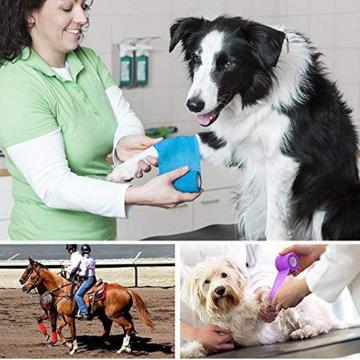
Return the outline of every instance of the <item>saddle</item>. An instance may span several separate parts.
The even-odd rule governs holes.
[[[100,279],[99,279],[92,288],[91,288],[84,294],[84,298],[85,302],[88,302],[88,306],[90,314],[93,315],[95,310],[95,303],[98,301],[102,301],[106,299],[106,292],[108,283],[102,281],[104,280]]]
[[[99,279],[92,288],[91,288],[85,293],[84,297],[87,296],[88,296],[89,302],[92,301],[98,301],[105,300],[106,296],[107,283],[102,280],[103,279]]]

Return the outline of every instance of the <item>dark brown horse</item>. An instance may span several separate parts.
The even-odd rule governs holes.
[[[43,265],[29,258],[31,269],[30,275],[24,284],[22,290],[27,292],[42,284],[47,290],[53,294],[55,301],[55,307],[58,314],[63,318],[57,328],[57,332],[63,344],[67,345],[71,349],[70,354],[74,354],[78,348],[76,337],[75,318],[75,300],[70,297],[71,282],[51,272]],[[94,305],[94,316],[104,317],[108,320],[114,321],[123,328],[125,335],[122,345],[118,353],[125,351],[131,353],[130,341],[131,337],[134,331],[134,326],[131,316],[129,312],[132,306],[134,300],[139,318],[148,326],[153,327],[153,323],[150,317],[147,309],[141,297],[133,290],[128,289],[118,284],[110,284],[107,285],[106,296],[104,300],[96,301]],[[69,326],[72,340],[72,344],[68,344],[61,331],[65,325]],[[89,298],[86,293],[84,299],[87,305],[89,305]],[[89,292],[93,291],[90,288]]]

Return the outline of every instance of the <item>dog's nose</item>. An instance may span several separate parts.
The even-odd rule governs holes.
[[[195,113],[199,112],[203,110],[205,106],[205,102],[200,99],[196,97],[194,98],[192,98],[188,99],[187,104],[188,109],[192,112],[196,112]]]
[[[225,287],[224,286],[220,286],[215,289],[216,294],[220,296],[224,295],[225,291]]]

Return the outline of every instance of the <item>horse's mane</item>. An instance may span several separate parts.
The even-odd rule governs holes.
[[[45,269],[52,275],[54,279],[58,279],[62,280],[63,284],[65,281],[65,283],[69,283],[70,281],[60,276],[49,269],[48,267],[37,261],[35,261],[35,264],[41,268],[41,269]]]
[[[36,264],[40,267],[46,269],[50,270],[48,268],[48,267],[37,261],[36,260]]]

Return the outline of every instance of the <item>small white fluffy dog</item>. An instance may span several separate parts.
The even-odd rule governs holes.
[[[214,324],[231,331],[235,343],[245,346],[263,345],[287,341],[289,338],[298,340],[316,336],[334,329],[343,329],[354,325],[346,324],[336,319],[332,312],[329,304],[314,295],[307,296],[297,307],[281,311],[277,318],[271,323],[267,323],[259,319],[258,315],[261,305],[256,301],[253,295],[247,292],[246,272],[236,265],[232,259],[224,257],[210,258],[196,265],[193,270],[184,281],[181,290],[182,299],[197,313],[201,321],[205,324]],[[207,353],[200,343],[194,341],[186,344],[181,350],[181,357],[186,358],[204,357]]]

